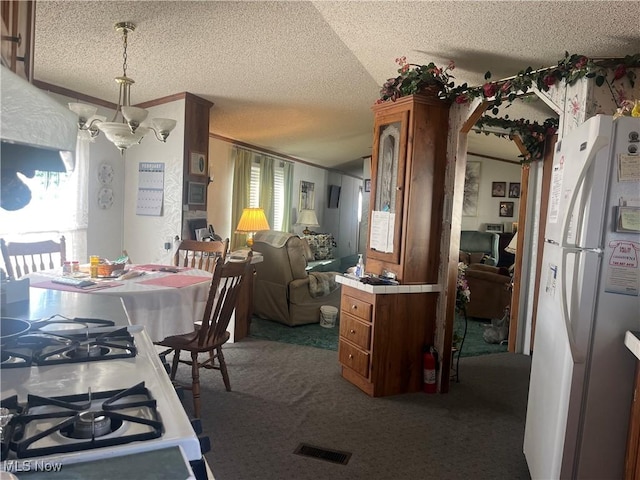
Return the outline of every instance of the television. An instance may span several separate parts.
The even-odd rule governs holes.
[[[339,200],[341,187],[337,185],[330,185],[329,190],[328,204],[328,208],[338,208],[339,204]]]

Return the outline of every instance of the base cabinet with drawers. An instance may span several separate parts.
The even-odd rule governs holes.
[[[339,350],[339,361],[341,365],[343,377],[371,396],[378,397],[420,391],[423,383],[422,348],[433,336],[436,301],[437,293],[410,293],[376,294],[343,285],[341,295]]]

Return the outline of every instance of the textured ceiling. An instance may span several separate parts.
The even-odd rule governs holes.
[[[128,75],[137,80],[131,91],[133,104],[187,91],[213,102],[210,127],[211,132],[329,167],[346,168],[353,161],[370,154],[372,139],[372,105],[378,97],[379,86],[396,72],[395,58],[404,54],[411,63],[447,64],[450,58],[456,62],[456,83],[480,84],[487,69],[495,79],[507,77],[530,65],[535,68],[554,65],[568,51],[593,57],[616,56],[640,52],[640,1],[536,1],[303,2],[133,1],[37,1],[33,78],[109,101],[117,101],[117,87],[112,78],[122,74],[122,40],[112,27],[117,21],[132,21],[138,28],[129,36]],[[504,158],[517,158],[515,147],[492,136],[470,135],[469,151]],[[545,119],[550,113],[537,104],[513,107],[511,118]]]

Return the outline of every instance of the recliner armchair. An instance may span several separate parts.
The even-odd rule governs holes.
[[[266,230],[257,232],[254,237],[253,250],[262,254],[263,261],[255,264],[256,271],[253,313],[259,317],[279,322],[291,326],[320,322],[320,306],[329,305],[339,308],[340,302],[340,286],[334,281],[338,272],[313,272],[309,273],[305,270],[308,260],[307,255],[312,255],[305,241],[297,236],[289,233]]]
[[[496,233],[489,232],[471,231],[466,230],[461,232],[460,243],[460,260],[467,264],[479,263],[483,263],[487,265],[497,265],[499,260],[499,242],[500,236]]]
[[[511,278],[507,269],[475,263],[468,266],[465,272],[465,275],[470,292],[470,300],[465,306],[467,316],[486,319],[502,318],[505,307],[510,306],[511,298]]]

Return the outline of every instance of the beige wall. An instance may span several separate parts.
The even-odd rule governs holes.
[[[512,164],[500,161],[492,160],[468,154],[467,162],[481,162],[477,215],[475,216],[462,216],[462,230],[472,230],[485,231],[487,223],[496,224],[500,223],[509,225],[517,221],[519,202],[519,198],[497,197],[492,197],[492,182],[507,182],[507,188],[511,182],[515,183],[520,182],[521,174],[521,168],[520,164]],[[499,205],[501,201],[505,201],[514,202],[514,217],[499,217]]]

